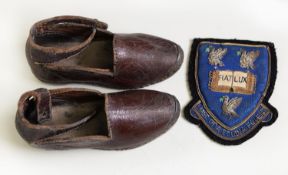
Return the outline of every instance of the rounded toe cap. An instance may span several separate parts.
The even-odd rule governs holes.
[[[181,47],[175,43],[171,41],[165,39],[150,35],[144,34],[127,34],[125,35],[116,35],[114,39],[114,47],[116,64],[115,65],[117,77],[117,83],[126,82],[125,87],[136,88],[142,87],[162,81],[173,75],[181,66],[183,61],[183,51]]]
[[[112,138],[114,137],[114,142],[117,149],[123,149],[134,148],[149,142],[153,140],[164,133],[173,126],[179,117],[180,111],[180,105],[177,99],[173,96],[169,94],[156,91],[146,90],[135,90],[133,91],[118,93],[114,95],[110,96],[109,111],[110,115],[110,121],[112,133]],[[121,115],[114,115],[119,114]]]
[[[176,60],[176,66],[177,64],[176,69],[177,67],[176,71],[180,68],[183,62],[184,54],[183,50],[180,46],[176,44],[176,45],[178,52]]]

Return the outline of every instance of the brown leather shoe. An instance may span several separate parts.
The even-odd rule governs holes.
[[[53,90],[39,89],[23,94],[19,101],[16,119],[16,127],[20,135],[29,143],[34,146],[50,149],[86,148],[109,149],[125,149],[134,148],[144,144],[154,139],[166,131],[177,121],[179,114],[179,102],[174,96],[164,93],[148,90],[133,90],[109,94],[102,94],[99,92],[86,89],[73,89],[67,88],[65,89],[57,89]]]
[[[26,54],[34,75],[43,81],[53,83],[91,83],[114,88],[138,88],[161,81],[169,77],[179,69],[183,60],[183,51],[178,45],[170,41],[154,36],[143,34],[115,34],[107,31],[107,24],[94,19],[71,16],[61,16],[44,20],[37,23],[32,27],[30,33],[26,46]]]

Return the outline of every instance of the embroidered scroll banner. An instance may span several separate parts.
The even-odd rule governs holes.
[[[237,71],[223,70],[215,70],[217,71],[212,71],[211,70],[209,78],[210,76],[209,86],[212,91],[230,93],[228,92],[243,94],[253,94],[255,90],[256,81],[256,77],[252,73],[246,72]]]

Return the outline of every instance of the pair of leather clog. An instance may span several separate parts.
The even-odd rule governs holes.
[[[51,149],[87,148],[108,149],[129,149],[142,145],[154,139],[169,129],[178,119],[180,112],[180,106],[178,101],[174,96],[161,92],[149,90],[131,90],[107,94],[103,94],[97,91],[77,88],[68,88],[49,90],[41,88],[23,94],[19,100],[16,118],[16,127],[20,135],[29,143],[34,146]],[[36,23],[31,29],[26,46],[26,56],[33,72],[38,79],[51,83],[82,83],[95,84],[111,88],[124,89],[140,88],[163,80],[169,77],[179,69],[183,60],[183,51],[177,44],[161,38],[144,34],[115,34],[108,31],[106,23],[93,19],[74,16],[63,16],[47,19]]]

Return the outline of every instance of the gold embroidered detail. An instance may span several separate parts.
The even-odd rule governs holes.
[[[255,51],[252,51],[248,52],[244,50],[241,50],[240,65],[242,68],[253,69],[254,69],[254,63],[257,57],[258,59],[260,52],[259,50]]]
[[[222,106],[222,110],[225,115],[232,117],[238,117],[238,115],[235,111],[237,107],[241,104],[242,100],[242,97],[235,97],[231,99],[230,100],[228,96],[223,96],[222,98],[223,102]]]
[[[255,93],[256,83],[256,76],[249,72],[234,71],[226,70],[214,70],[216,71],[211,71],[209,75],[210,80],[209,82],[209,86],[212,91],[219,92],[229,93],[248,94],[246,95]]]
[[[214,49],[216,48],[210,48],[212,49],[208,49],[210,50],[208,60],[209,60],[209,64],[213,65],[214,66],[218,66],[216,65],[223,66],[224,66],[224,62],[223,64],[222,59],[227,52],[227,48],[221,49],[223,48]]]

